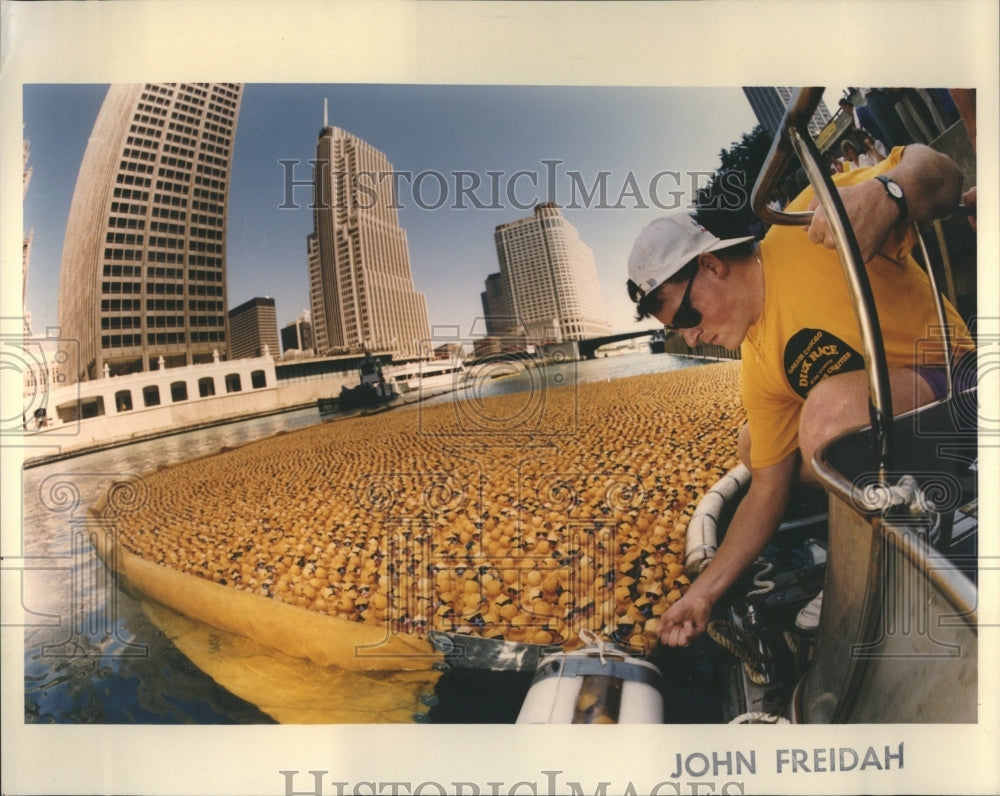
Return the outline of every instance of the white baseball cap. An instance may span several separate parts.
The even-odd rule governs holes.
[[[636,240],[628,261],[629,278],[647,295],[680,271],[689,262],[701,253],[717,251],[737,244],[753,240],[752,236],[721,240],[705,228],[687,211],[680,211],[654,220],[642,230]]]

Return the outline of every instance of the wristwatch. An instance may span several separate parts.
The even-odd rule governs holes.
[[[905,222],[908,216],[908,208],[902,188],[896,181],[884,175],[879,175],[874,178],[881,183],[885,189],[888,196],[892,199],[899,209],[900,213],[898,224]]]

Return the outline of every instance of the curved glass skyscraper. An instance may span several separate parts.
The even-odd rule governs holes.
[[[59,320],[63,337],[78,339],[82,358],[70,381],[213,361],[213,353],[227,357],[226,220],[232,150],[243,84],[112,84],[99,113],[78,176],[64,239],[59,290]]]

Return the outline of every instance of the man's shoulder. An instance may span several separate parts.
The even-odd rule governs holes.
[[[903,146],[893,148],[883,160],[876,164],[831,175],[834,185],[840,187],[858,184],[894,168],[901,162],[905,149]],[[789,213],[805,210],[815,194],[812,186],[808,186],[789,203],[786,209]]]

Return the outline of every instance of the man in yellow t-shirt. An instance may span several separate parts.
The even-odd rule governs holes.
[[[685,645],[706,628],[712,606],[762,550],[780,522],[794,480],[813,481],[812,458],[819,446],[837,435],[870,422],[868,388],[857,322],[832,236],[821,208],[807,189],[787,209],[816,209],[808,228],[774,226],[756,247],[750,238],[719,240],[684,212],[658,219],[641,231],[629,260],[629,290],[640,318],[653,316],[682,335],[690,347],[702,341],[742,350],[742,396],[749,420],[740,435],[740,457],[752,472],[751,483],[713,560],[683,596],[664,614],[660,624],[660,640],[669,645]],[[879,165],[834,176],[865,262],[878,308],[889,370],[889,382],[894,412],[902,413],[941,398],[944,388],[936,363],[943,363],[943,348],[927,342],[940,339],[939,324],[926,274],[908,254],[915,241],[906,222],[928,220],[949,213],[959,202],[962,174],[948,157],[920,144],[895,149]],[[972,341],[956,310],[946,307],[951,339],[958,354],[972,348]]]

